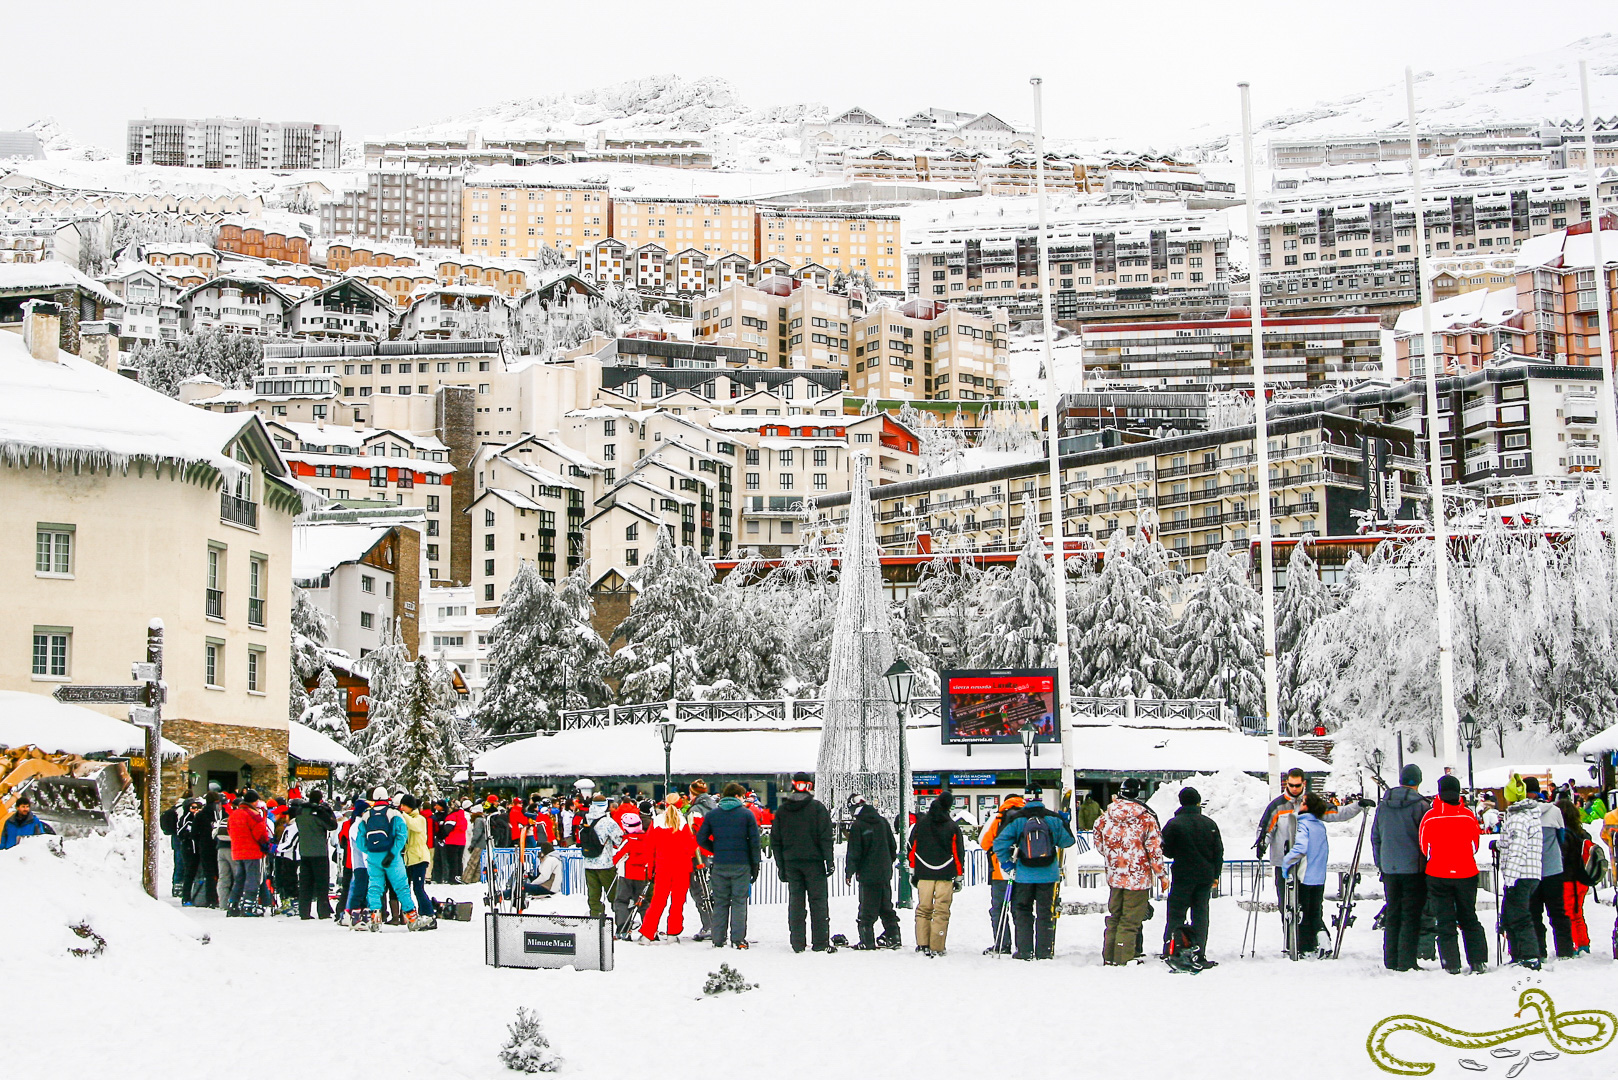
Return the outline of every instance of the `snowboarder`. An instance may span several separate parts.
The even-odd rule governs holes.
[[[657,939],[658,925],[666,907],[668,912],[664,936],[678,940],[683,930],[684,909],[697,848],[692,831],[678,807],[671,804],[664,809],[660,820],[649,836],[652,877],[652,895],[643,917],[641,932],[643,941],[649,943]]]
[[[0,833],[0,851],[14,847],[23,837],[47,834],[55,832],[32,811],[31,800],[24,795],[16,800],[14,812],[6,821]]]
[[[831,814],[815,797],[815,783],[806,772],[792,773],[792,789],[775,809],[775,824],[770,827],[770,853],[775,857],[775,871],[787,885],[787,928],[794,952],[803,952],[806,943],[817,952],[830,953],[838,951],[831,941],[831,913],[827,905],[826,879],[837,872],[836,856],[832,850]],[[806,942],[804,932],[804,908],[808,906],[809,934]]]
[[[1419,847],[1425,863],[1426,892],[1435,910],[1439,953],[1444,969],[1453,975],[1461,972],[1460,952],[1456,941],[1458,926],[1468,965],[1473,974],[1485,972],[1488,953],[1487,939],[1475,911],[1477,878],[1476,853],[1481,835],[1480,825],[1470,810],[1461,803],[1459,778],[1446,774],[1438,779],[1439,798],[1422,819],[1419,829]]]
[[[1329,948],[1317,948],[1318,936],[1325,926],[1322,916],[1325,883],[1328,874],[1329,844],[1324,824],[1332,812],[1332,804],[1324,797],[1312,791],[1305,795],[1303,808],[1295,814],[1295,835],[1282,864],[1283,873],[1296,876],[1299,905],[1299,921],[1296,929],[1297,953],[1323,959],[1331,957]]]
[[[1205,956],[1209,925],[1209,906],[1212,888],[1219,878],[1223,864],[1222,838],[1217,824],[1202,812],[1200,792],[1188,785],[1179,792],[1179,808],[1161,832],[1162,855],[1171,861],[1171,885],[1168,892],[1163,954],[1172,966],[1184,970],[1198,971],[1218,965]],[[1184,942],[1185,949],[1178,948],[1178,942]]]
[[[1014,879],[1011,897],[1015,935],[1014,958],[1022,960],[1051,959],[1054,955],[1054,898],[1061,871],[1057,856],[1058,849],[1073,846],[1075,838],[1061,817],[1045,808],[1041,799],[1042,789],[1032,784],[1024,791],[1024,804],[1015,817],[1004,823],[994,842],[994,853],[1002,867],[1011,867]]]
[[[849,796],[848,809],[852,817],[845,856],[845,884],[858,879],[857,943],[852,947],[858,950],[872,950],[879,947],[896,948],[901,944],[900,923],[892,901],[893,870],[897,860],[897,844],[892,827],[859,793]],[[880,919],[884,932],[879,939],[874,934],[875,923]]]
[[[983,951],[985,956],[996,953],[1009,954],[1012,950],[1009,913],[1009,903],[1011,887],[1006,870],[992,848],[999,832],[1025,804],[1021,795],[1012,795],[1003,800],[983,830],[979,842],[982,849],[986,851],[991,872],[990,893],[991,945]]]
[[[1093,833],[1096,850],[1104,860],[1109,893],[1102,957],[1106,966],[1121,966],[1135,962],[1154,878],[1165,891],[1170,885],[1164,861],[1161,830],[1155,814],[1139,799],[1142,793],[1139,781],[1131,777],[1123,780],[1119,791],[1098,820]]]
[[[1383,917],[1383,963],[1385,968],[1396,971],[1420,970],[1417,963],[1417,944],[1428,884],[1419,834],[1423,818],[1429,811],[1428,801],[1417,793],[1423,776],[1418,765],[1412,763],[1404,766],[1400,775],[1400,786],[1386,790],[1378,804],[1371,831],[1373,861],[1381,875],[1386,899]]]
[[[713,901],[712,944],[723,948],[727,940],[737,949],[746,949],[747,911],[751,886],[757,879],[761,861],[761,848],[757,821],[740,799],[745,789],[733,781],[725,786],[717,808],[705,815],[694,835],[697,845],[711,856],[710,873]]]
[[[935,798],[927,811],[911,830],[907,859],[916,893],[915,930],[918,950],[929,956],[945,955],[951,908],[955,892],[962,886],[965,870],[964,839],[959,825],[953,818],[954,796],[946,790]]]

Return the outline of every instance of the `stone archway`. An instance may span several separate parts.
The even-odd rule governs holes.
[[[250,786],[266,794],[277,792],[284,784],[284,766],[278,767],[274,761],[250,749],[232,746],[210,749],[192,756],[185,764],[189,794],[203,794],[211,781],[218,781],[223,789],[238,792]]]
[[[182,719],[164,720],[164,735],[186,748],[188,755],[184,762],[164,763],[162,788],[165,805],[189,793],[206,791],[209,772],[234,774],[239,791],[244,766],[249,767],[251,785],[263,795],[282,794],[286,791],[288,735],[287,728],[259,727]]]

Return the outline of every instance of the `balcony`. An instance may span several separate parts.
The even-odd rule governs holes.
[[[223,619],[223,590],[210,588],[206,590],[206,605],[205,610],[208,617],[219,619]]]
[[[1463,430],[1469,431],[1493,423],[1497,417],[1497,407],[1494,401],[1490,400],[1480,403],[1468,405],[1463,413]]]
[[[256,529],[256,515],[257,507],[255,503],[227,494],[221,494],[221,518],[225,521]]]
[[[265,600],[261,598],[249,598],[248,621],[251,626],[263,628],[265,625]]]
[[[1563,413],[1565,421],[1571,426],[1596,426],[1599,418],[1597,395],[1593,393],[1587,394],[1570,393],[1565,396]]]

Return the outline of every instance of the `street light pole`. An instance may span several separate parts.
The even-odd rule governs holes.
[[[1025,724],[1018,733],[1025,751],[1025,790],[1031,786],[1031,759],[1034,743],[1037,737],[1037,729],[1031,724]]]
[[[1473,763],[1473,750],[1479,734],[1479,726],[1473,715],[1469,712],[1464,714],[1459,724],[1460,734],[1466,744],[1468,772],[1468,781],[1467,788],[1469,796],[1475,791]]]
[[[908,764],[907,753],[907,730],[908,708],[915,676],[908,664],[901,659],[896,661],[885,673],[892,701],[897,706],[898,724],[898,814],[896,822],[898,833],[898,846],[901,853],[899,868],[899,883],[896,907],[908,909],[911,905],[911,890],[909,874],[905,873],[903,853],[907,842],[909,827],[907,811]]]
[[[672,746],[678,727],[672,716],[667,720],[658,725],[665,750],[665,786],[664,796],[665,803],[670,799],[672,792],[671,758]]]

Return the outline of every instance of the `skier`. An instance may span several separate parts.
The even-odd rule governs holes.
[[[31,800],[26,796],[17,798],[12,816],[7,819],[0,833],[0,851],[14,847],[23,837],[55,833],[52,829],[32,811]]]
[[[594,792],[584,824],[577,831],[580,850],[583,856],[589,915],[596,916],[604,915],[606,903],[612,893],[617,874],[613,858],[624,841],[624,834],[609,813],[608,802],[604,793]]]
[[[329,894],[330,860],[330,833],[339,827],[334,810],[324,802],[323,791],[315,788],[298,812],[296,821],[300,864],[298,874],[298,915],[303,921],[314,918],[310,911],[311,901],[315,902],[319,919],[332,918],[332,912]]]
[[[1563,904],[1570,926],[1570,941],[1574,955],[1590,952],[1590,936],[1583,909],[1586,897],[1593,883],[1585,869],[1590,850],[1594,844],[1585,828],[1582,816],[1572,803],[1564,799],[1556,803],[1564,818],[1562,857],[1564,870],[1562,876]]]
[[[1075,838],[1061,817],[1045,808],[1041,799],[1042,789],[1031,784],[1024,792],[1024,804],[1016,816],[1003,825],[994,842],[994,853],[1001,865],[1012,867],[1014,883],[1011,893],[1015,939],[1014,958],[1022,960],[1051,959],[1054,955],[1054,897],[1061,872],[1057,857],[1057,849],[1073,846]]]
[[[259,797],[255,790],[247,789],[229,817],[228,829],[235,873],[227,913],[229,917],[262,916],[262,909],[258,902],[261,885],[264,857],[274,848],[264,814],[258,808]]]
[[[1512,963],[1535,970],[1540,970],[1543,955],[1541,938],[1533,931],[1532,900],[1539,887],[1542,864],[1542,844],[1539,804],[1526,799],[1520,799],[1507,806],[1499,839],[1494,842],[1499,856],[1499,871],[1504,891],[1500,915],[1501,925],[1509,943]]]
[[[1419,834],[1424,816],[1429,812],[1429,804],[1417,791],[1422,779],[1421,769],[1413,763],[1404,766],[1400,774],[1400,786],[1386,791],[1379,802],[1371,831],[1373,860],[1381,876],[1386,899],[1383,920],[1383,962],[1386,969],[1397,971],[1421,970],[1417,963],[1417,942],[1428,884]]]
[[[1458,926],[1470,972],[1484,973],[1488,954],[1487,938],[1475,911],[1477,876],[1476,854],[1482,831],[1473,813],[1461,803],[1459,778],[1446,774],[1438,779],[1439,798],[1422,819],[1419,829],[1419,848],[1425,863],[1426,893],[1435,910],[1439,953],[1444,969],[1453,975],[1461,972],[1460,955],[1456,939]]]
[[[1539,778],[1535,776],[1523,777],[1525,800],[1538,810],[1541,829],[1541,867],[1540,882],[1531,904],[1531,915],[1542,958],[1548,955],[1545,919],[1550,921],[1550,935],[1557,959],[1574,956],[1570,920],[1563,904],[1564,867],[1562,856],[1562,845],[1565,820],[1554,802],[1541,801]]]
[[[964,840],[959,824],[953,819],[954,796],[946,790],[934,799],[927,812],[911,829],[907,859],[917,891],[915,924],[918,950],[930,956],[945,955],[951,908],[955,892],[960,889],[964,878],[965,857]]]
[[[207,835],[203,817],[204,801],[201,797],[192,797],[187,802],[184,814],[177,823],[176,835],[185,858],[185,872],[182,878],[180,894],[183,907],[196,907],[197,884],[203,869],[204,861],[200,853],[202,844],[206,843],[207,863],[212,864],[214,858],[211,839]]]
[[[1261,860],[1268,851],[1274,874],[1277,903],[1282,912],[1286,912],[1284,860],[1295,840],[1297,814],[1303,809],[1307,780],[1302,769],[1292,768],[1283,779],[1283,792],[1269,803],[1261,814],[1254,848]],[[1370,799],[1361,799],[1354,803],[1339,807],[1326,803],[1329,812],[1324,820],[1334,822],[1347,821],[1376,804]]]
[[[704,942],[710,939],[713,907],[707,856],[699,847],[696,852],[688,886],[689,892],[696,902],[699,919],[699,929],[693,940]],[[693,834],[700,827],[703,817],[717,808],[717,800],[709,793],[707,781],[699,778],[689,785],[687,805],[681,808],[686,815]]]
[[[383,915],[382,901],[386,890],[391,888],[398,901],[409,929],[413,931],[433,929],[437,924],[431,916],[418,913],[416,901],[407,882],[404,864],[406,847],[411,838],[411,830],[404,814],[393,807],[386,789],[379,786],[373,792],[370,807],[352,828],[359,831],[366,864],[367,878],[366,911],[355,913],[353,925],[356,930],[366,928],[373,932],[380,931]],[[369,912],[368,921],[361,917]]]
[[[806,948],[805,909],[807,905],[810,926],[809,943],[815,952],[832,953],[835,949],[830,940],[827,880],[835,871],[835,864],[831,818],[825,806],[813,798],[814,783],[808,773],[798,772],[793,775],[792,790],[779,803],[771,833],[771,849],[780,879],[787,883],[789,935],[793,951],[800,953]]]
[[[650,943],[658,937],[657,927],[666,906],[668,913],[664,936],[678,940],[683,931],[684,908],[697,849],[692,831],[678,807],[671,804],[665,808],[660,822],[651,832],[649,841],[651,854],[652,894],[643,917],[641,932],[643,943]]]
[[[710,877],[713,893],[712,943],[721,949],[728,940],[736,949],[748,949],[746,931],[751,884],[757,880],[761,859],[759,832],[756,820],[740,800],[745,789],[733,781],[725,786],[717,808],[705,815],[695,834],[696,845],[711,855]]]
[[[419,811],[420,801],[412,794],[401,792],[397,799],[408,833],[403,855],[405,876],[413,895],[416,909],[424,916],[432,914],[432,902],[426,891],[425,886],[432,859],[428,819]]]
[[[639,813],[635,810],[630,810],[619,817],[617,822],[625,840],[612,856],[613,863],[623,865],[613,885],[613,905],[615,921],[615,935],[618,940],[631,940],[632,909],[640,903],[651,878],[651,852]]]
[[[902,944],[899,919],[893,905],[892,892],[893,871],[897,860],[897,844],[892,827],[859,793],[849,795],[847,806],[852,817],[845,856],[845,884],[858,879],[857,943],[852,948],[867,951],[880,947],[897,948]],[[874,934],[875,923],[880,919],[884,932],[879,939]]]
[[[1104,858],[1109,894],[1102,957],[1106,966],[1121,966],[1135,962],[1154,878],[1165,891],[1170,885],[1164,861],[1161,830],[1155,814],[1140,800],[1141,784],[1133,777],[1124,779],[1118,793],[1097,821],[1093,834],[1096,851]]]
[[[1223,863],[1222,838],[1217,824],[1202,812],[1200,792],[1188,785],[1179,792],[1180,807],[1161,833],[1162,856],[1171,860],[1171,885],[1168,892],[1163,954],[1174,969],[1194,972],[1218,966],[1205,955],[1209,926],[1209,906],[1212,888],[1219,878]]]
[[[991,872],[990,887],[991,945],[983,951],[985,956],[995,953],[1009,954],[1012,950],[1008,905],[1011,884],[999,859],[994,852],[993,845],[998,833],[1016,814],[1025,803],[1020,795],[1011,795],[1001,802],[992,818],[984,827],[979,842],[982,849],[986,851]]]
[[[1303,809],[1295,814],[1295,836],[1282,862],[1282,871],[1289,875],[1296,875],[1300,912],[1297,932],[1297,948],[1300,955],[1315,954],[1316,959],[1330,958],[1330,949],[1317,947],[1318,935],[1325,927],[1322,916],[1325,883],[1328,871],[1329,847],[1324,821],[1330,817],[1332,805],[1326,798],[1313,792],[1305,794]]]

